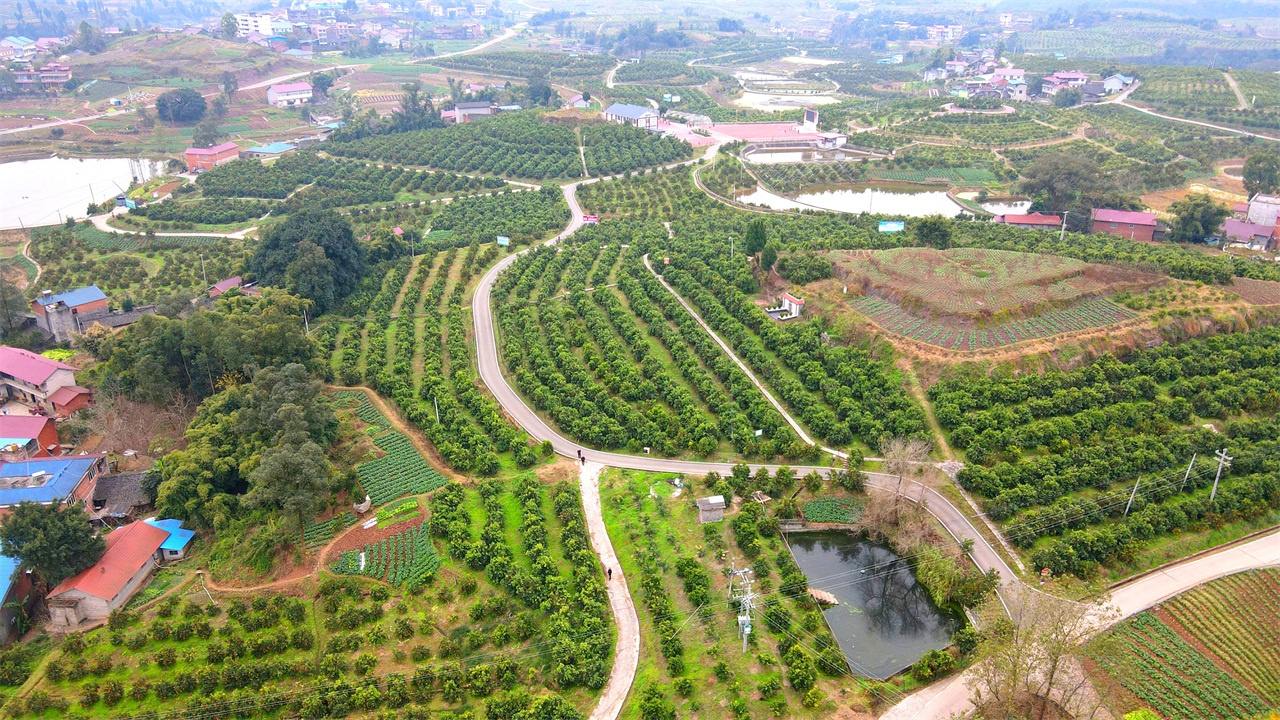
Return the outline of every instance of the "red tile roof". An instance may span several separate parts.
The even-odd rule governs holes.
[[[77,575],[65,580],[49,593],[49,599],[74,589],[108,601],[116,597],[134,575],[149,562],[158,549],[169,538],[169,533],[162,529],[143,522],[135,522],[106,534],[106,551],[98,563]]]
[[[1103,222],[1149,226],[1155,226],[1157,215],[1152,213],[1106,209],[1101,208],[1093,210],[1093,219]]]
[[[231,150],[239,150],[238,144],[232,142],[227,142],[208,148],[189,148],[185,150],[185,154],[198,156],[213,155],[219,154]]]
[[[62,387],[50,394],[48,398],[55,406],[63,406],[74,400],[77,396],[86,394],[91,395],[92,391],[83,387],[70,385]]]
[[[1276,229],[1272,226],[1250,223],[1229,218],[1224,221],[1223,230],[1223,235],[1232,240],[1246,242],[1257,236],[1272,238]],[[0,435],[5,435],[1,431]]]
[[[59,369],[76,370],[71,366],[49,359],[25,349],[0,346],[0,371],[18,379],[36,385],[40,385]]]
[[[47,423],[54,422],[50,417],[38,416],[2,415],[0,419],[0,438],[15,439],[22,438],[29,439],[38,438]]]

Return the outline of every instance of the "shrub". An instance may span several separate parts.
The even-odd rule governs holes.
[[[757,688],[762,700],[767,700],[776,696],[781,691],[781,681],[776,676],[772,676],[759,683]]]
[[[355,658],[354,667],[355,673],[360,676],[368,674],[377,664],[377,658],[371,653],[366,652],[360,654]]]
[[[823,693],[815,687],[807,691],[803,697],[802,704],[807,708],[813,708],[820,704],[825,697]]]
[[[108,707],[112,707],[118,704],[124,698],[124,689],[122,684],[117,680],[106,680],[102,685],[102,700]]]
[[[952,669],[954,665],[954,659],[948,652],[937,650],[930,650],[923,655],[920,660],[912,666],[911,673],[914,678],[923,682],[928,682],[944,674]]]
[[[144,701],[149,695],[151,691],[150,684],[144,679],[140,679],[129,689],[129,696],[132,700],[140,702]]]
[[[176,653],[174,648],[164,648],[155,653],[155,661],[158,666],[165,669],[172,667],[176,664]]]

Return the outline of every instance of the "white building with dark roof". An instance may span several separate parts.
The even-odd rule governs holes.
[[[657,129],[659,117],[656,111],[649,108],[621,103],[614,103],[604,110],[604,117],[607,121],[619,124],[627,124],[637,127],[652,130]]]

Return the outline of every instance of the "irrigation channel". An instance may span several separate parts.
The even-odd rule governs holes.
[[[937,607],[926,589],[917,583],[913,568],[887,545],[871,541],[847,531],[835,530],[805,531],[786,532],[785,538],[800,569],[810,578],[830,578],[827,583],[817,589],[829,592],[836,598],[838,604],[825,607],[822,614],[854,674],[884,680],[912,665],[929,649],[943,649],[949,645],[951,634],[963,624],[958,617]]]

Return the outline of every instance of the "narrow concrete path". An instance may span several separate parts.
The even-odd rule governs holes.
[[[695,320],[702,328],[717,344],[726,355],[737,365],[771,405],[778,411],[797,434],[803,442],[809,445],[817,444],[774,396],[769,391],[746,364],[732,349],[709,325],[690,304],[690,303],[670,286],[662,275],[658,274],[651,264],[647,253],[641,258],[646,268]],[[847,454],[822,446],[822,450],[836,457],[846,458]]]
[[[1240,89],[1237,82],[1231,74],[1227,71],[1223,71],[1224,77],[1228,84],[1237,98],[1238,104],[1237,110],[1248,110],[1248,103],[1245,98]]]
[[[638,666],[640,637],[640,629],[637,612],[626,579],[607,532],[602,513],[598,481],[605,466],[595,462],[581,463],[579,485],[590,541],[608,578],[608,570],[612,569],[612,577],[606,580],[606,588],[617,631],[613,665],[606,686],[588,720],[616,720],[631,689]]]
[[[257,230],[258,226],[254,226],[232,233],[216,233],[195,231],[185,232],[160,232],[154,233],[155,237],[161,238],[166,237],[205,237],[227,239],[244,239],[246,235]],[[88,218],[97,229],[108,233],[116,234],[145,236],[145,231],[125,230],[110,226],[107,222],[108,218],[120,213],[114,211],[100,215],[92,216]]]

